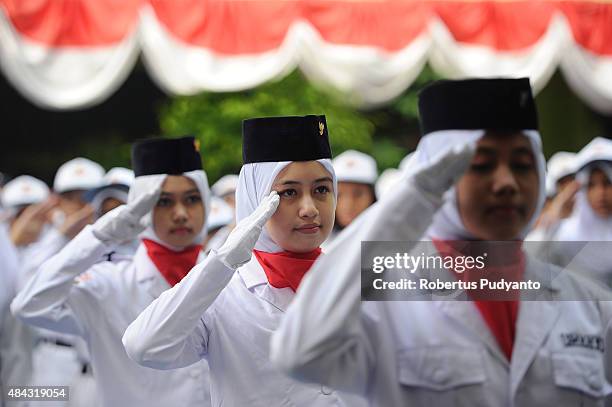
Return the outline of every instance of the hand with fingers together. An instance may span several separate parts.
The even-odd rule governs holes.
[[[222,246],[216,252],[225,265],[233,269],[235,269],[248,262],[251,258],[252,252],[264,226],[268,220],[272,217],[278,207],[280,201],[280,197],[276,191],[272,191],[249,216],[241,220],[232,231]]]
[[[16,219],[11,226],[10,231],[10,236],[11,240],[15,246],[24,246],[32,243],[38,240],[43,228],[49,221],[50,212],[57,206],[57,197],[52,197],[40,203],[31,205],[25,208],[21,214]]]
[[[134,239],[149,226],[147,214],[151,212],[159,200],[164,179],[160,177],[159,182],[149,191],[126,205],[120,206],[110,211],[99,219],[92,227],[94,235],[100,240],[107,244],[120,244]]]
[[[59,228],[60,233],[69,239],[73,238],[87,225],[93,223],[95,209],[90,205],[86,205],[82,207],[82,208],[66,217],[66,218],[62,224]]]

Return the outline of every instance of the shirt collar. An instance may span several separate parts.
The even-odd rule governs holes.
[[[249,289],[261,285],[267,284],[268,282],[267,278],[263,269],[254,255],[251,260],[246,264],[238,269],[238,272],[248,290]]]

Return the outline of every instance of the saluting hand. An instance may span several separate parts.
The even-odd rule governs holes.
[[[252,214],[240,221],[232,231],[223,245],[216,252],[222,261],[229,267],[235,269],[248,262],[251,258],[252,251],[261,233],[262,229],[266,223],[272,216],[278,207],[280,201],[280,197],[276,191],[272,191],[260,204]]]
[[[15,246],[24,246],[33,243],[38,239],[43,228],[48,222],[49,213],[57,206],[58,202],[57,197],[53,196],[45,201],[37,204],[29,205],[12,224],[10,230],[10,236],[11,240]]]
[[[476,144],[471,142],[456,146],[429,165],[418,170],[412,177],[416,185],[420,190],[428,193],[437,198],[442,198],[446,191],[452,187],[461,177],[469,167],[476,150]]]
[[[122,205],[110,211],[100,218],[93,226],[93,234],[100,240],[105,243],[123,243],[134,239],[151,224],[149,219],[143,219],[148,213],[152,211],[159,199],[164,178],[160,178],[159,182],[149,191],[126,205]]]
[[[93,223],[95,209],[90,205],[86,205],[82,207],[82,208],[68,216],[66,218],[62,225],[59,228],[59,232],[69,239],[73,238],[87,225]]]

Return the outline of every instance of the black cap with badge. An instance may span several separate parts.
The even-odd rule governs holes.
[[[443,130],[474,130],[478,129],[504,131],[537,130],[538,126],[537,112],[528,78],[512,79],[488,79],[444,80],[435,82],[423,89],[419,95],[419,110],[422,135]]]
[[[308,161],[331,158],[331,149],[329,143],[326,119],[324,115],[309,115],[303,116],[268,117],[243,120],[243,164],[261,162],[300,161]]]
[[[132,148],[132,166],[136,177],[145,175],[164,174],[176,175],[195,170],[202,170],[202,165],[198,140],[191,136],[174,139],[156,138],[142,140],[135,142]]]

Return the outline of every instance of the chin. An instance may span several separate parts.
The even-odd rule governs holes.
[[[305,242],[298,244],[293,244],[292,247],[285,249],[291,252],[298,253],[305,253],[310,252],[318,248],[322,242],[322,240],[320,243],[318,238],[316,242]]]
[[[194,241],[194,237],[193,236],[189,238],[173,239],[172,238],[169,242],[172,246],[179,247],[186,247],[194,245],[200,243]]]

